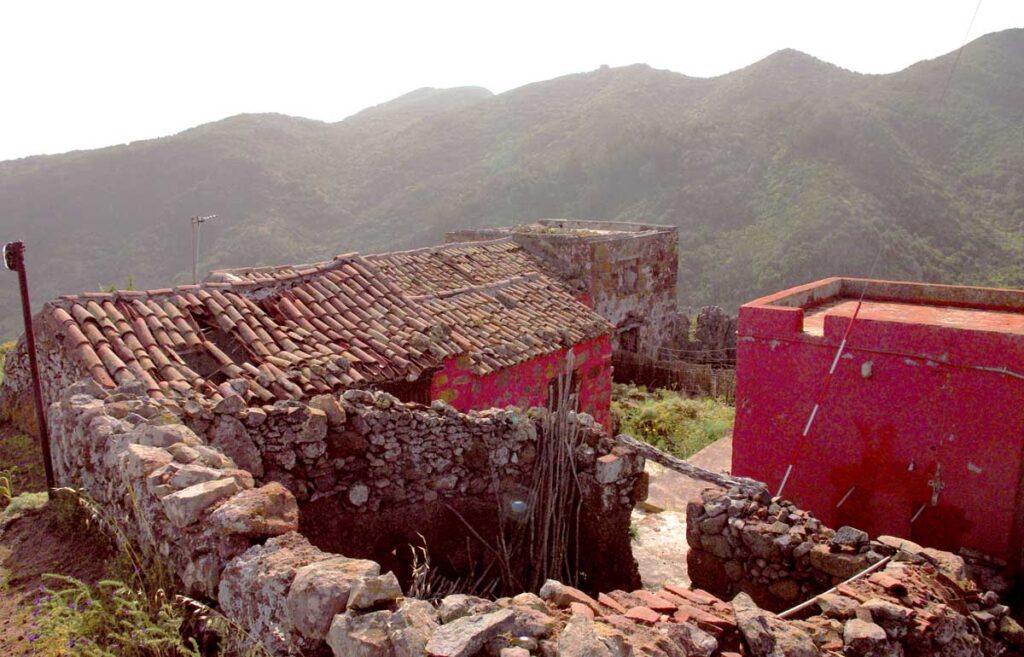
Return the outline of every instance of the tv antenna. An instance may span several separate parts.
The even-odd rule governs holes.
[[[216,214],[202,216],[194,216],[190,218],[192,229],[192,274],[193,284],[198,284],[198,272],[197,272],[199,249],[199,242],[201,225],[207,221],[216,218]]]

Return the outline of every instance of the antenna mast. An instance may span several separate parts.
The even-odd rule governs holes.
[[[201,224],[209,220],[216,218],[216,214],[202,216],[195,216],[191,217],[192,235],[192,274],[193,284],[198,284],[198,271],[199,241]]]

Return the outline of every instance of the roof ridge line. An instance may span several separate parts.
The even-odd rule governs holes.
[[[455,242],[433,245],[400,251],[393,251],[366,255],[365,257],[370,260],[381,259],[394,256],[433,253],[453,248],[470,246],[491,245],[506,243],[515,243],[511,236],[503,237],[485,240],[475,240],[460,242]]]
[[[409,299],[416,302],[445,299],[462,294],[477,292],[499,291],[504,288],[519,283],[544,279],[548,279],[541,271],[528,274],[520,275],[487,283],[467,286],[437,293],[409,296]]]

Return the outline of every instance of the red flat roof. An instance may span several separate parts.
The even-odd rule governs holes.
[[[1024,336],[1024,291],[1019,290],[846,278],[829,278],[773,294],[745,304],[745,308],[777,309],[792,312],[801,310],[803,332],[813,335],[822,335],[825,317],[829,315],[851,317],[859,299],[864,301],[858,318],[889,322],[938,326]]]
[[[943,327],[1024,335],[1024,313],[912,303],[864,300],[857,319],[862,319]],[[850,298],[841,298],[804,311],[803,332],[815,335],[823,335],[825,315],[853,316],[858,300]]]

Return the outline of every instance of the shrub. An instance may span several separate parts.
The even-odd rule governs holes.
[[[152,612],[144,595],[120,581],[104,580],[92,586],[73,578],[56,575],[46,575],[51,585],[42,589],[36,599],[33,614],[36,619],[36,630],[27,637],[41,657],[80,655],[86,657],[199,657],[198,647],[193,640],[184,641],[179,633],[183,621],[179,610],[165,600]]]
[[[9,500],[9,502],[0,514],[0,522],[8,519],[19,513],[29,510],[43,507],[47,502],[47,494],[44,492],[27,492],[12,496]]]
[[[41,589],[35,601],[33,629],[27,637],[33,645],[33,654],[42,657],[204,657],[215,654],[227,657],[269,657],[268,653],[240,627],[215,610],[198,601],[173,594],[174,575],[158,555],[146,554],[131,540],[127,527],[130,518],[109,516],[89,498],[78,491],[63,488],[54,491],[53,501],[59,533],[69,541],[80,531],[98,530],[110,540],[117,551],[106,567],[108,578],[93,585],[62,575],[45,575],[49,585]]]
[[[616,384],[614,387],[612,409],[618,416],[621,430],[662,450],[681,458],[688,458],[701,449],[731,432],[735,414],[735,408],[721,400],[706,398],[690,398],[672,390],[658,389],[650,392],[643,386]]]

